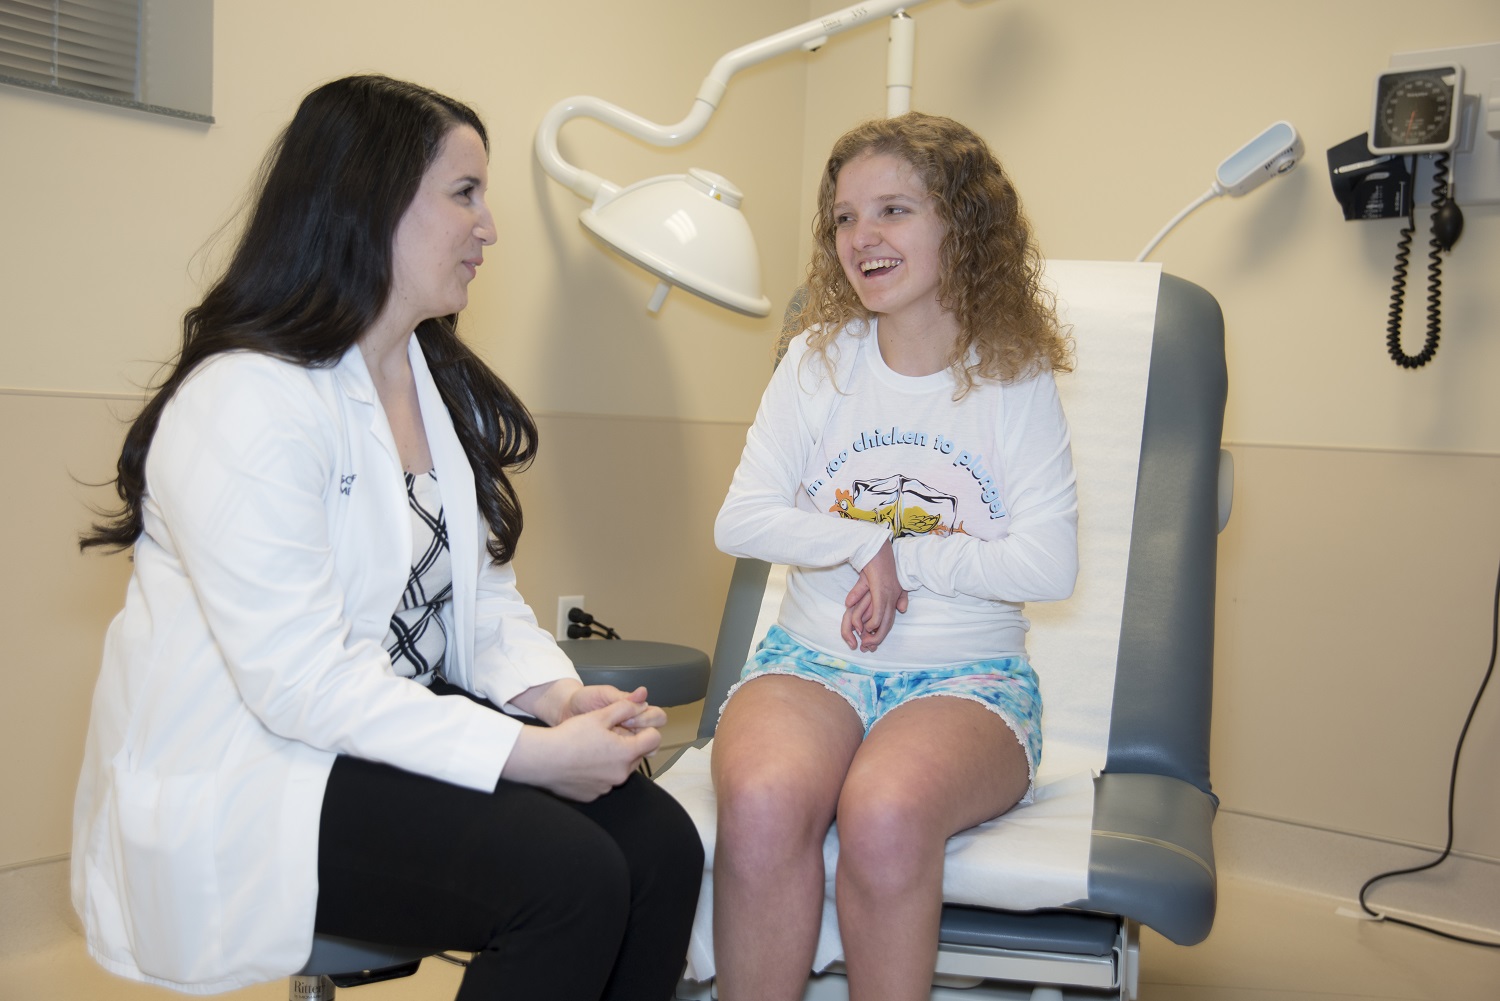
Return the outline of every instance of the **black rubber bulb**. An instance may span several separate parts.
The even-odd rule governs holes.
[[[1450,251],[1461,235],[1464,222],[1462,212],[1453,200],[1447,198],[1435,212],[1432,222],[1432,234],[1442,251]]]

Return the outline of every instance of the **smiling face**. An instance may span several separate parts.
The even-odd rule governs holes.
[[[487,186],[487,153],[480,137],[472,128],[460,125],[447,132],[436,157],[423,176],[416,194],[397,225],[393,245],[393,276],[389,310],[404,317],[403,328],[409,330],[425,319],[458,313],[468,302],[467,288],[483,258],[483,247],[496,242],[495,224],[484,198]]]
[[[846,278],[866,309],[881,316],[883,322],[903,326],[910,322],[934,322],[945,314],[938,300],[941,272],[941,247],[947,229],[923,181],[905,160],[888,154],[873,153],[851,160],[840,170],[835,184],[833,212],[837,253]]]

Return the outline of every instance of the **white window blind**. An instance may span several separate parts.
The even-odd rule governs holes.
[[[137,55],[139,47],[140,0],[0,0],[0,55],[9,73],[32,83],[61,88],[78,88],[137,99]]]
[[[0,82],[55,93],[203,121],[211,121],[212,0],[0,0]]]

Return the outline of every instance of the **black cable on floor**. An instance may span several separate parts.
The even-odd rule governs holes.
[[[1360,906],[1370,917],[1404,926],[1459,942],[1491,948],[1500,948],[1500,943],[1475,939],[1447,932],[1418,923],[1377,913],[1364,900],[1370,887],[1379,881],[1396,876],[1416,873],[1436,867],[1450,856],[1454,838],[1454,811],[1459,761],[1468,731],[1494,671],[1497,649],[1500,649],[1500,571],[1497,571],[1497,578],[1492,621],[1492,646],[1488,666],[1478,691],[1470,707],[1456,745],[1450,776],[1447,809],[1447,838],[1442,852],[1436,859],[1418,866],[1386,872],[1372,877],[1361,887],[1358,898]]]

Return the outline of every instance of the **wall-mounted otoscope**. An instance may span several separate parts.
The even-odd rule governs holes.
[[[1136,257],[1136,261],[1144,261],[1169,232],[1192,212],[1210,200],[1226,195],[1240,197],[1269,180],[1294,168],[1302,156],[1304,149],[1302,141],[1295,128],[1285,120],[1272,125],[1227,158],[1216,169],[1214,182],[1207,191],[1196,199],[1169,221]]]

